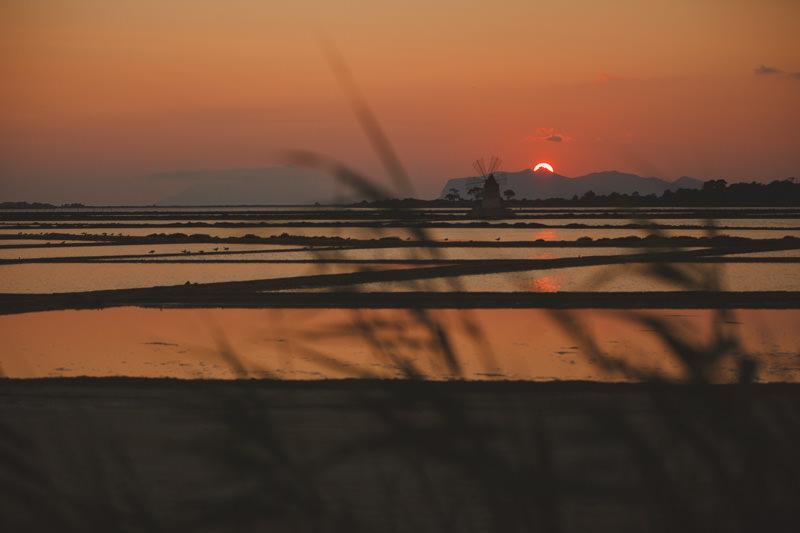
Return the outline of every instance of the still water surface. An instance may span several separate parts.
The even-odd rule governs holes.
[[[217,228],[213,227],[191,228],[159,227],[155,226],[144,228],[93,228],[89,231],[85,229],[65,228],[30,229],[22,232],[27,235],[53,233],[78,236],[83,233],[133,236],[144,237],[160,233],[170,234],[205,235],[216,237],[244,237],[249,235],[266,238],[286,234],[296,236],[319,237],[336,237],[356,239],[372,239],[386,237],[394,237],[404,240],[415,240],[419,237],[409,230],[401,228],[327,227],[269,227]],[[444,228],[424,228],[424,239],[439,241],[495,241],[499,239],[504,241],[573,240],[583,237],[590,237],[594,239],[636,236],[642,238],[652,233],[647,229],[623,228],[559,228],[553,227],[531,228],[474,228],[453,226]],[[782,238],[787,235],[800,236],[800,228],[783,229],[743,229],[717,230],[718,235],[757,239]],[[667,236],[707,237],[709,233],[704,229],[665,229],[661,232]],[[19,230],[0,229],[0,234],[17,235]]]
[[[60,311],[0,316],[0,335],[5,341],[0,363],[7,377],[78,376],[130,376],[196,378],[227,378],[238,377],[225,353],[232,353],[250,377],[274,377],[284,379],[313,379],[373,376],[378,377],[402,377],[400,369],[384,349],[393,341],[393,355],[412,362],[430,380],[454,377],[438,351],[426,348],[430,333],[415,314],[401,310],[202,310],[116,308],[97,311]],[[589,350],[576,341],[574,332],[563,329],[551,313],[540,309],[491,310],[436,310],[425,315],[425,320],[439,324],[447,336],[462,370],[458,375],[470,379],[596,380],[615,381],[634,379],[630,376],[604,371]],[[799,381],[800,373],[800,310],[733,310],[723,326],[740,339],[744,351],[758,362],[759,381]],[[625,311],[579,310],[572,315],[597,342],[604,354],[675,380],[686,376],[684,365],[651,330],[627,319]],[[713,312],[706,310],[654,310],[647,313],[667,320],[689,345],[702,345],[711,337]],[[715,374],[717,381],[732,380],[737,372],[733,360],[722,360]],[[364,326],[374,334],[373,343],[365,333]]]
[[[177,264],[173,261],[130,263],[44,263],[3,265],[0,281],[0,293],[55,293],[178,285],[188,283],[206,283],[284,278],[313,275],[410,268],[404,264],[294,263],[223,263],[198,261]],[[454,278],[459,290],[468,291],[510,292],[523,291],[539,292],[598,291],[624,292],[686,290],[685,286],[659,282],[644,274],[641,264],[576,267],[535,270],[521,272],[459,276]],[[704,271],[714,269],[725,291],[800,291],[800,269],[796,263],[737,263],[715,265],[694,264],[692,269]],[[418,281],[364,283],[347,288],[365,292],[402,291],[456,291],[451,279],[427,279]]]
[[[230,362],[221,355],[229,345],[252,377],[267,376],[288,379],[377,376],[396,377],[403,373],[387,353],[405,353],[428,379],[455,377],[442,363],[441,355],[423,348],[431,345],[416,314],[402,310],[163,310],[120,308],[97,311],[61,311],[0,316],[1,371],[11,377],[106,375],[195,378],[236,377]],[[331,260],[478,259],[546,259],[632,253],[634,248],[409,248],[305,250],[295,245],[202,244],[58,247],[55,241],[51,247],[0,249],[0,259],[130,256],[125,262],[0,264],[0,293],[48,293],[261,279],[358,271],[362,269],[410,268],[400,264],[345,264]],[[457,376],[472,379],[568,379],[621,380],[629,377],[604,373],[592,356],[575,341],[576,332],[563,330],[548,311],[537,309],[441,311],[423,312],[428,319],[442,323],[463,368]],[[642,275],[640,265],[565,268],[468,276],[447,280],[363,284],[353,288],[363,291],[452,290],[516,292],[685,290]],[[798,381],[800,377],[800,310],[736,310],[725,322],[741,336],[743,349],[759,361],[758,378],[764,381]],[[572,313],[590,328],[604,351],[670,377],[684,376],[682,364],[652,332],[621,317],[626,312],[582,310]],[[159,232],[230,236],[287,234],[371,239],[390,236],[404,240],[417,238],[413,232],[399,228],[317,227],[170,228],[153,219],[147,228],[39,229],[25,232],[108,233],[145,236]],[[622,227],[604,228],[478,228],[454,227],[425,229],[426,238],[442,241],[544,241],[646,236],[649,231]],[[800,290],[800,270],[796,263],[690,264],[694,270],[715,270],[724,289],[736,291]],[[800,235],[796,218],[718,220],[722,224],[755,229],[720,230],[722,234],[755,238],[777,238]],[[683,338],[700,342],[710,335],[711,310],[677,311],[649,311],[676,323]],[[602,209],[570,210],[571,218],[537,219],[553,226],[572,223],[623,226],[629,219],[581,219],[580,213],[604,213]],[[356,325],[372,324],[388,343],[377,347]],[[746,257],[798,258],[798,250],[750,254]],[[211,220],[218,208],[182,210],[198,219]],[[737,370],[731,361],[723,362],[718,370],[719,379],[731,379]],[[662,219],[664,225],[703,225],[704,219]],[[706,230],[665,229],[667,235],[707,236]],[[319,263],[246,263],[266,259],[323,262]],[[0,244],[42,243],[22,236]],[[20,230],[0,228],[0,233],[16,236]],[[254,210],[225,209],[233,215]],[[215,264],[215,259],[239,261]]]

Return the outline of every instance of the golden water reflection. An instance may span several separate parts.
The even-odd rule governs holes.
[[[559,277],[555,276],[542,276],[528,280],[527,285],[527,290],[533,292],[549,292],[554,293],[561,290],[561,282]]]
[[[230,309],[165,309],[116,308],[107,310],[61,311],[1,316],[0,335],[5,341],[0,362],[5,376],[23,378],[58,376],[122,376],[200,378],[237,378],[232,366],[233,355],[248,377],[272,377],[282,379],[312,379],[358,377],[404,377],[401,361],[409,361],[426,378],[619,381],[630,377],[607,373],[598,367],[572,332],[564,331],[547,310],[525,309],[408,311],[404,310],[281,309],[277,310]],[[735,310],[728,322],[741,336],[743,349],[759,361],[759,381],[798,381],[800,362],[799,310]],[[603,352],[674,379],[684,376],[682,366],[652,332],[627,320],[616,310],[582,310],[572,312],[585,326]],[[711,334],[711,310],[665,310],[648,312],[671,320],[687,341],[700,343]],[[461,370],[456,374],[445,364],[431,339],[430,321],[442,327]],[[732,361],[723,361],[716,373],[721,380],[735,379],[737,369]]]

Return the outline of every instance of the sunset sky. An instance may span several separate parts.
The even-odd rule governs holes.
[[[684,175],[705,179],[770,181],[800,175],[800,7],[798,0],[561,1],[557,2],[466,0],[450,1],[408,0],[404,2],[295,0],[291,1],[238,0],[4,0],[0,5],[0,201],[80,202],[93,204],[154,203],[189,185],[193,172],[284,166],[286,149],[303,148],[334,157],[384,182],[387,176],[353,113],[320,45],[323,35],[339,50],[411,177],[418,197],[436,197],[448,178],[472,175],[471,160],[495,154],[504,159],[503,170],[516,171],[546,159],[566,177],[612,169],[672,180]],[[153,175],[177,172],[186,179],[168,180]]]

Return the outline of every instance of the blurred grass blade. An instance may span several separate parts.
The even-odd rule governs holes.
[[[413,186],[402,164],[380,124],[361,93],[355,80],[346,63],[332,41],[324,35],[320,40],[322,49],[358,120],[392,180],[399,193],[409,196],[413,195]]]

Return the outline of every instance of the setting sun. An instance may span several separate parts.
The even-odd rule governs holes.
[[[537,171],[543,168],[547,170],[552,173],[555,172],[553,168],[549,163],[545,162],[540,162],[535,166],[533,170]]]

